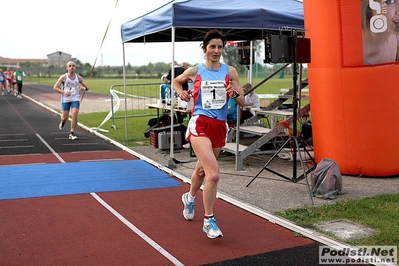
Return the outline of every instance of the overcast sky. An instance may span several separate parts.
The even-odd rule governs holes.
[[[170,1],[166,0],[149,0],[145,1],[129,0],[119,0],[116,6],[116,0],[70,0],[66,1],[48,0],[19,0],[3,7],[0,16],[0,38],[1,42],[0,51],[0,57],[19,58],[44,59],[50,53],[61,51],[79,59],[82,63],[88,63],[92,65],[96,62],[95,66],[108,65],[123,65],[122,41],[120,33],[121,24],[148,13]],[[150,62],[172,62],[172,48],[171,43],[162,44],[158,43],[150,43],[148,44],[125,44],[126,63],[130,62],[131,66],[146,65]],[[175,58],[179,63],[185,61],[191,64],[203,62],[203,54],[198,42],[194,43],[176,43],[175,50]],[[100,52],[101,44],[110,19],[111,23]]]

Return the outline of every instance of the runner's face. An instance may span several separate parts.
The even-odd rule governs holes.
[[[73,63],[69,63],[68,62],[67,67],[68,72],[74,72],[75,70],[75,64]]]
[[[219,61],[223,51],[223,43],[221,39],[212,39],[208,44],[206,47],[206,52],[205,50],[206,58],[206,59],[213,62],[217,62]]]

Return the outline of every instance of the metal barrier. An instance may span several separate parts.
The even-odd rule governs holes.
[[[154,109],[149,109],[145,104],[155,104],[160,97],[160,85],[163,83],[143,83],[139,84],[126,84],[126,95],[124,89],[124,84],[116,84],[111,86],[110,91],[113,90],[114,93],[110,93],[111,101],[112,119],[112,127],[115,128],[114,119],[123,118],[127,118],[147,116],[153,116],[157,114]],[[125,115],[115,115],[114,106],[114,101],[116,100],[112,94],[121,95],[120,100],[120,111],[125,111]]]
[[[148,108],[146,104],[155,104],[160,98],[160,85],[163,83],[144,83],[140,84],[126,84],[126,92],[124,84],[118,84],[112,85],[110,89],[111,105],[111,110],[99,127],[93,129],[96,130],[108,131],[101,129],[102,125],[112,117],[112,123],[111,127],[116,129],[115,123],[115,119],[121,118],[125,118],[125,129],[126,139],[128,139],[128,127],[127,118],[147,116],[157,116],[157,111],[153,109]],[[120,112],[124,110],[124,115],[115,115],[116,112]],[[116,106],[113,105],[116,100]],[[117,97],[121,94],[121,98]]]

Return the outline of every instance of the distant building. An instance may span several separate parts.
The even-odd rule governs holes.
[[[48,65],[52,65],[56,67],[64,67],[68,61],[71,61],[72,59],[71,55],[60,51],[58,51],[47,55],[47,61]]]
[[[20,58],[16,59],[14,58],[5,58],[0,56],[0,66],[7,67],[15,68],[19,64],[28,62],[33,63],[39,63],[43,65],[41,66],[53,66],[58,68],[59,67],[65,67],[66,63],[71,60],[76,61],[76,59],[74,58],[69,54],[59,51],[55,52],[47,55],[47,59],[42,59]]]
[[[39,63],[46,67],[47,64],[47,59],[27,59],[19,58],[21,59],[5,58],[0,56],[0,66],[14,68],[22,63],[30,62],[31,63]]]

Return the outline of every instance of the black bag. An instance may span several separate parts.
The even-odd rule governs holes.
[[[150,120],[149,118],[148,125],[150,127],[157,125],[157,120],[159,119],[155,118],[151,118]]]
[[[170,120],[170,116],[167,114],[165,114],[160,117],[159,118],[159,124],[158,122],[158,118],[153,118],[149,119],[148,124],[149,127],[145,130],[144,135],[146,138],[150,137],[150,131],[155,128],[158,127],[166,126],[170,125],[171,121]]]
[[[148,127],[144,133],[144,136],[147,138],[151,137],[150,136],[150,132],[155,129],[158,129],[166,127],[171,125],[171,117],[167,114],[165,114],[160,117],[159,118],[159,123],[157,123],[158,118],[153,118],[149,119],[148,124],[149,127]],[[177,130],[182,132],[185,133],[186,128],[183,124],[177,123],[179,124],[175,124],[174,127],[178,126],[178,128]]]
[[[150,137],[150,132],[159,125],[157,124],[154,125],[149,127],[145,130],[144,135],[147,139],[148,138]]]
[[[313,145],[312,132],[312,125],[310,120],[307,120],[302,126],[302,130],[300,136],[308,145]]]

